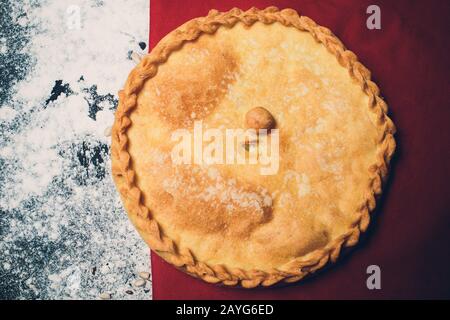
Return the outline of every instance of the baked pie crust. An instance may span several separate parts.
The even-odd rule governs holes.
[[[270,286],[279,282],[295,282],[338,258],[341,248],[353,246],[367,228],[388,171],[388,165],[395,148],[394,125],[387,115],[387,107],[376,84],[370,80],[370,72],[357,59],[329,30],[291,9],[279,10],[273,6],[262,10],[254,8],[244,12],[236,8],[223,13],[212,9],[207,16],[191,20],[167,35],[131,72],[123,90],[119,92],[120,100],[112,133],[112,170],[114,179],[130,219],[149,246],[164,259],[189,274],[211,283],[245,287]],[[280,163],[277,175],[261,176],[256,165],[173,165],[169,154],[173,145],[170,134],[176,128],[192,128],[194,120],[202,120],[205,127],[241,128],[247,112],[256,106],[263,106],[272,114],[280,131]]]

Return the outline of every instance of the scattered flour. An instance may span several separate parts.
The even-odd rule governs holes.
[[[69,2],[54,0],[41,1],[24,0],[8,2],[11,21],[17,25],[10,28],[13,32],[20,26],[27,29],[31,39],[21,52],[31,58],[18,67],[27,69],[26,79],[18,79],[11,96],[0,108],[0,242],[0,298],[29,299],[97,299],[102,292],[110,292],[113,299],[151,299],[151,286],[133,288],[132,284],[139,271],[149,271],[149,250],[134,230],[125,213],[110,176],[109,139],[103,132],[112,124],[117,100],[116,94],[134,63],[128,57],[129,50],[139,51],[138,42],[148,40],[148,0],[74,0]],[[78,6],[80,15],[80,29],[68,29],[67,22],[73,12],[68,10],[69,6]],[[62,80],[61,85],[64,90],[52,97],[56,80]],[[6,39],[0,38],[0,53],[7,53]]]

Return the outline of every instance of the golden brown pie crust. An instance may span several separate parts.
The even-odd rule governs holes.
[[[131,72],[123,90],[118,93],[120,99],[112,132],[112,170],[114,179],[130,218],[145,241],[160,256],[180,269],[207,282],[249,288],[260,286],[270,286],[281,281],[288,282],[295,282],[323,267],[329,262],[335,262],[342,248],[355,245],[358,241],[360,233],[366,230],[370,221],[369,213],[374,210],[377,196],[382,193],[382,182],[387,178],[389,162],[395,149],[395,126],[386,114],[387,106],[381,97],[377,85],[370,80],[370,72],[357,59],[356,55],[345,48],[329,29],[319,26],[315,22],[291,9],[279,10],[273,6],[262,10],[254,8],[244,12],[236,8],[224,13],[212,9],[207,16],[191,20],[167,35]],[[316,42],[322,44],[337,60],[367,97],[368,107],[375,117],[374,125],[377,136],[376,160],[368,168],[369,182],[363,191],[364,198],[356,208],[349,226],[343,223],[347,228],[333,239],[323,238],[324,243],[315,243],[313,250],[300,251],[287,262],[277,267],[278,257],[265,259],[269,265],[273,264],[269,269],[260,267],[246,267],[246,260],[233,257],[226,261],[235,261],[239,266],[220,263],[200,261],[192,248],[181,246],[173,234],[169,237],[148,207],[149,202],[153,204],[152,196],[139,188],[139,176],[136,172],[134,166],[141,166],[131,155],[133,147],[129,132],[133,122],[139,120],[139,115],[132,115],[139,103],[139,94],[144,87],[147,81],[155,77],[159,67],[165,64],[173,52],[177,51],[187,43],[197,41],[202,34],[214,35],[220,27],[233,28],[239,23],[249,27],[257,22],[267,25],[278,23],[284,26],[308,32]],[[211,213],[212,218],[196,221],[189,216],[187,221],[180,222],[180,216],[174,218],[180,229],[195,228],[196,223],[203,224],[194,231],[207,237],[209,232],[213,233],[227,224],[239,226],[231,230],[227,237],[237,242],[246,240],[245,235],[270,219],[271,212],[265,212],[257,220],[238,214],[233,217],[241,221],[223,220],[217,210]],[[206,66],[202,74],[195,76],[206,79],[221,81],[227,73],[231,73],[239,66],[234,56],[222,56],[224,63],[211,70]],[[173,112],[169,109],[160,111],[160,116],[176,127],[192,125],[186,122],[193,110],[188,108],[179,112]],[[220,89],[214,92],[202,91],[197,92],[184,97],[186,106],[195,105],[195,99],[200,99],[207,104],[221,98],[225,93]],[[208,109],[195,109],[197,118],[208,116]],[[184,83],[169,83],[170,89],[175,91]],[[165,79],[163,72],[159,83],[163,86],[170,80]],[[217,52],[212,55],[232,55],[232,49],[228,52]],[[161,193],[160,203],[165,203],[164,193]],[[293,255],[287,248],[284,257]],[[202,248],[199,256],[208,256]],[[199,210],[213,210],[213,208],[201,207]],[[170,94],[160,99],[171,99]],[[167,226],[171,219],[163,221]],[[276,251],[267,254],[277,256]],[[276,232],[283,233],[284,229]]]

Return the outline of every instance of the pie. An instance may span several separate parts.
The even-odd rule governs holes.
[[[299,280],[328,264],[336,261],[342,248],[356,245],[361,232],[366,230],[388,172],[389,163],[395,148],[395,126],[387,115],[387,107],[376,84],[370,80],[370,72],[357,59],[329,30],[291,9],[280,10],[271,6],[263,10],[253,8],[244,12],[236,8],[224,13],[212,9],[207,16],[190,20],[167,35],[131,72],[123,89],[119,93],[119,103],[112,132],[112,169],[114,180],[130,219],[148,245],[165,260],[187,273],[211,283],[249,288]],[[278,131],[279,167],[270,174],[261,174],[262,163],[180,163],[173,160],[173,132],[193,133],[198,123],[205,129],[267,129],[264,137],[273,142]],[[264,141],[262,137],[245,141],[243,154]]]

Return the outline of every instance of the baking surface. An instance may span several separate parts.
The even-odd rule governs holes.
[[[148,249],[128,220],[110,176],[109,145],[108,129],[112,124],[117,101],[117,94],[134,64],[129,55],[132,50],[142,54],[147,50],[148,28],[148,0],[114,1],[80,0],[62,1],[1,0],[0,5],[0,252],[0,299],[97,299],[101,293],[109,293],[113,299],[151,299],[151,281],[139,287],[133,285],[141,271],[150,272]]]
[[[447,73],[450,68],[448,58],[449,42],[446,33],[448,29],[449,2],[443,1],[430,2],[388,1],[376,1],[381,10],[381,30],[367,30],[366,25],[366,10],[372,1],[268,1],[264,0],[219,2],[215,1],[191,1],[188,7],[173,1],[151,0],[151,43],[152,47],[166,34],[189,19],[207,14],[210,9],[228,10],[234,6],[247,9],[253,5],[262,8],[272,5],[282,8],[291,7],[332,30],[359,58],[372,72],[373,77],[387,101],[392,118],[398,129],[396,137],[398,148],[393,160],[391,175],[368,232],[354,250],[329,269],[301,283],[285,288],[250,290],[224,288],[204,283],[182,273],[152,254],[153,289],[154,299],[269,299],[416,298],[450,298],[450,259],[448,254],[450,219],[448,214],[449,140],[448,118],[450,120],[449,82]],[[381,290],[369,290],[366,285],[366,267],[377,264],[381,270]]]

